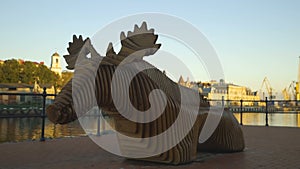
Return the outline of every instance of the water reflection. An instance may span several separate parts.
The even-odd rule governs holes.
[[[269,126],[276,126],[295,127],[300,127],[300,117],[299,113],[297,114],[281,113],[283,114],[273,113],[269,113],[268,116],[268,122]],[[266,114],[264,113],[248,113],[244,112],[242,116],[244,118],[242,119],[243,125],[256,125],[265,126],[266,124]],[[234,113],[234,115],[240,124],[240,113]]]
[[[10,142],[28,140],[35,140],[40,138],[41,134],[41,118],[0,118],[0,142]],[[45,137],[48,138],[55,138],[67,136],[76,136],[85,135],[85,133],[80,126],[77,120],[69,124],[65,125],[55,125],[46,119],[45,124]]]

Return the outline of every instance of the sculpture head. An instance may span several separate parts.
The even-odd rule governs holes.
[[[67,48],[69,55],[63,55],[68,65],[67,69],[71,70],[76,69],[76,64],[81,62],[80,58],[84,58],[90,53],[92,58],[98,57],[94,60],[101,60],[100,64],[105,65],[117,66],[123,61],[129,62],[140,61],[145,56],[153,55],[156,51],[160,48],[161,44],[156,44],[157,39],[158,35],[154,34],[154,29],[148,29],[146,24],[144,21],[139,28],[136,24],[134,27],[134,31],[127,31],[127,37],[123,31],[120,35],[121,45],[122,45],[120,50],[117,54],[114,50],[112,43],[109,43],[106,53],[105,57],[100,56],[95,49],[92,44],[90,38],[83,39],[81,35],[78,37],[74,35],[73,38],[73,42],[69,42],[69,47]],[[76,112],[74,112],[72,93],[72,81],[69,81],[67,85],[63,87],[63,88],[56,98],[53,105],[48,106],[47,110],[47,114],[50,120],[55,123],[66,123],[72,120],[76,120]],[[100,97],[96,96],[97,100]]]
[[[55,124],[59,123],[60,124],[65,124],[69,122],[73,121],[77,119],[76,114],[73,114],[72,112],[73,106],[65,107],[59,106],[52,104],[48,106],[46,111],[47,111],[47,116],[49,120]],[[49,112],[56,112],[54,113],[48,113]]]
[[[72,91],[72,80],[70,80],[63,88],[61,92],[55,99],[54,103],[48,106],[46,109],[47,116],[50,121],[56,124],[58,123],[60,124],[64,124],[73,121],[77,119],[76,113],[74,113],[74,110],[72,98],[68,93],[71,89]]]

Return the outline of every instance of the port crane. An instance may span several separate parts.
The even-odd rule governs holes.
[[[275,95],[273,95],[274,90],[271,86],[269,81],[266,76],[263,80],[263,81],[260,88],[260,93],[264,94],[263,95],[263,100],[265,97],[265,93],[263,92],[262,91],[264,85],[268,93],[268,96],[269,100],[275,99]]]
[[[289,84],[289,86],[283,89],[282,92],[284,99],[285,100],[291,100],[295,99],[296,101],[296,90],[295,83],[297,82],[293,81]]]

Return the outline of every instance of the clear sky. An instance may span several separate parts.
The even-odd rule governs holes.
[[[34,61],[45,61],[46,65],[50,65],[50,56],[56,51],[61,55],[66,54],[67,45],[73,34],[82,34],[86,36],[91,36],[107,24],[122,17],[143,12],[159,12],[180,17],[198,28],[207,38],[216,49],[225,73],[225,81],[249,87],[258,91],[265,76],[267,76],[273,88],[279,93],[294,80],[297,80],[298,65],[300,53],[300,1],[296,0],[262,0],[240,1],[233,0],[213,1],[173,1],[169,0],[161,1],[113,1],[80,1],[76,0],[64,1],[53,0],[49,1],[31,1],[2,0],[0,7],[0,59],[4,60],[12,58],[17,58]]]

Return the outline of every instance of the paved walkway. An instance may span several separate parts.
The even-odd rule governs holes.
[[[100,148],[87,137],[68,138],[51,140],[44,142],[35,141],[18,143],[8,143],[0,144],[0,169],[5,169],[16,168],[20,169],[24,168],[28,169],[43,168],[63,169],[68,168],[76,169],[83,168],[87,169],[94,168],[110,168],[125,169],[144,168],[148,169],[161,168],[180,168],[211,169],[209,168],[219,169],[258,168],[282,169],[283,168],[300,169],[300,128],[264,127],[249,127],[243,127],[246,143],[246,149],[244,152],[228,154],[212,154],[198,153],[198,157],[196,161],[188,164],[177,166],[167,165],[145,162],[131,160],[127,160],[109,153]]]

